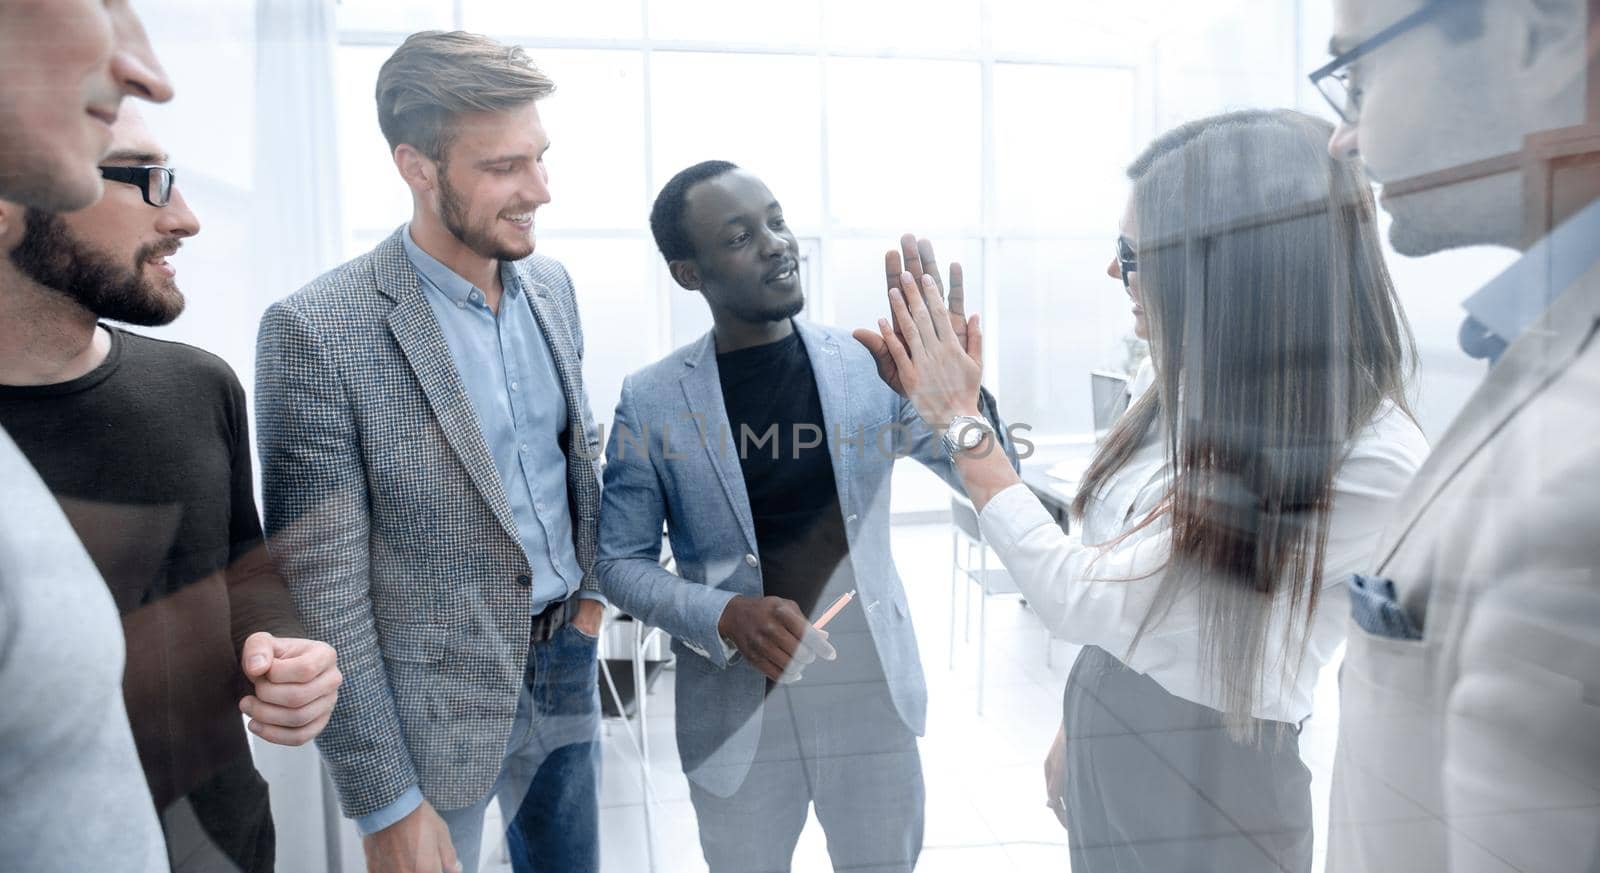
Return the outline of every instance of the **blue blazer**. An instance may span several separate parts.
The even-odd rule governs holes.
[[[627,377],[607,446],[596,571],[606,597],[626,612],[671,634],[678,665],[676,681],[677,742],[684,771],[697,784],[722,797],[735,793],[749,769],[760,733],[765,676],[741,660],[728,661],[716,629],[725,604],[735,595],[762,596],[764,592],[751,509],[725,409],[712,334]],[[912,404],[882,383],[870,353],[846,332],[796,320],[815,375],[857,589],[899,716],[919,736],[924,730],[928,697],[904,590],[890,550],[890,477],[896,453],[913,457],[959,489],[959,480],[938,437],[921,421]],[[664,522],[677,567],[676,575],[659,566]],[[986,392],[983,399],[1014,465],[1015,452]]]

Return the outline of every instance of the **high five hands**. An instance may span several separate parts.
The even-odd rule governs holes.
[[[924,274],[931,276],[940,293],[946,292],[944,282],[940,276],[932,243],[926,239],[919,239],[912,234],[901,236],[900,248],[887,251],[885,255],[886,288],[891,292],[900,288],[902,273],[909,273],[918,283]],[[898,393],[905,395],[896,363],[881,332],[887,320],[879,319],[879,331],[858,328],[852,335],[871,352],[883,380]],[[946,303],[950,316],[950,324],[960,346],[966,350],[970,327],[964,309],[964,282],[961,264],[953,262],[949,270],[949,288]]]
[[[901,251],[887,251],[885,261],[892,326],[888,319],[879,319],[877,332],[859,328],[852,335],[873,354],[880,376],[893,390],[912,401],[918,412],[931,427],[941,429],[957,415],[978,415],[978,395],[982,372],[982,336],[978,316],[965,316],[963,274],[958,262],[951,265],[948,304],[940,280],[931,242],[908,234],[901,238]]]

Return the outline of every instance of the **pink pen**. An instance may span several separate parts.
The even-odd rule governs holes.
[[[821,630],[839,612],[852,600],[856,592],[852,590],[839,597],[814,624],[814,628]]]

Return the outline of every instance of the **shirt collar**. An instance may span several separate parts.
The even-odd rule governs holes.
[[[407,256],[421,280],[444,295],[452,302],[463,305],[470,304],[485,307],[484,294],[471,283],[422,249],[413,239],[408,225],[402,236],[402,242]],[[515,298],[520,293],[521,285],[517,271],[511,263],[500,261],[500,270],[504,296]]]
[[[1466,300],[1463,305],[1471,321],[1500,342],[1508,344],[1539,319],[1560,294],[1600,259],[1600,200],[1575,214],[1528,250],[1523,256]]]

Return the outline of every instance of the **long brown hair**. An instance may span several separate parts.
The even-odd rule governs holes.
[[[1202,657],[1236,738],[1254,735],[1253,706],[1275,669],[1278,681],[1293,683],[1322,583],[1333,481],[1351,439],[1368,426],[1386,400],[1410,416],[1405,393],[1415,358],[1414,345],[1381,254],[1370,189],[1356,166],[1331,159],[1325,150],[1332,125],[1287,109],[1228,113],[1184,125],[1157,139],[1131,166],[1140,290],[1149,325],[1156,384],[1132,405],[1095,455],[1073,504],[1079,515],[1147,438],[1164,437],[1171,472],[1170,487],[1159,507],[1122,536],[1167,517],[1173,548],[1151,611],[1143,619],[1133,646],[1186,594],[1199,597]],[[1281,598],[1288,611],[1283,664],[1267,665],[1268,635]]]

